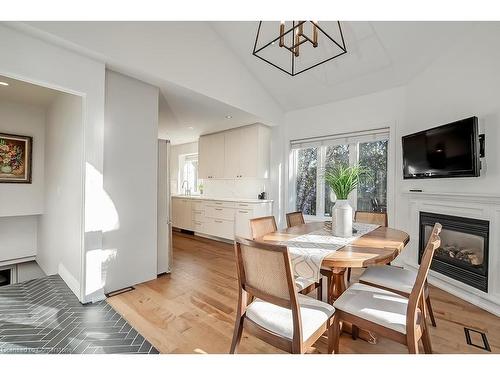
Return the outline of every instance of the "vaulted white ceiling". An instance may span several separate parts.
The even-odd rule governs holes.
[[[448,47],[459,40],[467,31],[476,26],[475,22],[341,22],[348,53],[301,74],[291,77],[252,55],[252,51],[259,22],[210,22],[212,27],[281,106],[286,111],[317,105],[402,85],[428,66]],[[333,22],[319,21],[319,25],[324,25],[333,30]],[[276,35],[280,24],[276,21]],[[320,35],[319,43],[323,42]]]

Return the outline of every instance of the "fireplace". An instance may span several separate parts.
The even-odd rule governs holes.
[[[441,245],[436,251],[431,265],[431,269],[449,277],[485,292],[488,292],[488,261],[489,239],[489,221],[425,212],[420,212],[419,255],[419,264],[434,223],[439,222],[443,227],[441,234]]]

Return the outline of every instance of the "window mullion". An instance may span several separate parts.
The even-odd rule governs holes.
[[[358,164],[359,156],[358,143],[353,143],[349,144],[349,160],[350,166],[353,166]],[[350,202],[354,210],[357,210],[357,189],[356,189],[351,193],[351,197]]]
[[[317,183],[316,208],[316,216],[324,216],[325,206],[325,186],[324,173],[326,161],[326,146],[319,146],[318,149],[318,160]]]

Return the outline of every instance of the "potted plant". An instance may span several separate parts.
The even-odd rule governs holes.
[[[361,179],[369,176],[367,169],[361,165],[347,166],[341,164],[329,169],[325,173],[325,181],[337,197],[334,207],[332,209],[332,219],[335,223],[334,228],[334,235],[341,237],[348,237],[352,236],[352,224],[353,212],[348,200],[349,194],[355,189],[356,189]]]

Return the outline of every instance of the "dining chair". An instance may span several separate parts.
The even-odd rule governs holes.
[[[333,351],[333,334],[332,325],[335,309],[331,305],[307,296],[299,295],[294,280],[289,252],[286,246],[270,244],[244,239],[237,237],[234,244],[236,258],[238,281],[238,304],[233,336],[229,353],[235,353],[240,343],[243,329],[275,347],[291,353],[303,353],[311,346],[327,331],[328,335],[328,353]],[[247,298],[249,294],[257,298],[247,306]]]
[[[286,214],[287,227],[289,228],[295,226],[303,224],[305,224],[305,222],[303,214],[300,210],[295,212],[291,212]]]
[[[354,221],[356,222],[368,224],[375,224],[384,227],[388,227],[388,218],[387,213],[383,212],[375,212],[359,211],[355,211]],[[350,282],[351,276],[351,268],[347,268],[347,281]]]
[[[409,353],[415,354],[419,353],[418,342],[422,341],[425,353],[432,354],[432,349],[429,332],[426,322],[425,315],[424,287],[433,256],[441,241],[439,235],[442,228],[441,224],[436,223],[426,246],[416,278],[409,297],[404,296],[387,290],[364,284],[356,283],[349,287],[333,304],[336,310],[334,318],[334,352],[339,353],[339,337],[341,333],[341,326],[343,322],[349,322],[354,326],[388,338],[407,346]]]
[[[265,216],[267,217],[262,217],[250,219],[250,225],[251,229],[252,239],[253,240],[260,238],[270,233],[277,231],[277,227],[276,222],[274,216]],[[310,293],[315,290],[317,291],[317,297],[320,301],[322,297],[322,285],[321,280],[318,282],[310,281],[309,279],[301,278],[295,278],[296,284],[300,293],[306,295]]]
[[[354,218],[355,222],[365,223],[370,224],[376,224],[385,227],[389,226],[388,225],[388,218],[387,213],[383,212],[372,212],[360,211],[356,211],[355,214]]]
[[[373,286],[399,294],[406,297],[410,296],[414,284],[417,277],[418,271],[410,270],[399,267],[388,265],[383,265],[381,266],[376,266],[368,267],[364,273],[359,277],[359,283]],[[436,328],[436,323],[430,297],[429,289],[427,280],[425,280],[423,293],[426,305],[425,313],[430,319],[432,326]]]
[[[252,240],[262,237],[270,233],[277,231],[277,225],[274,216],[267,216],[265,217],[261,217],[250,219],[250,225],[252,237]]]

